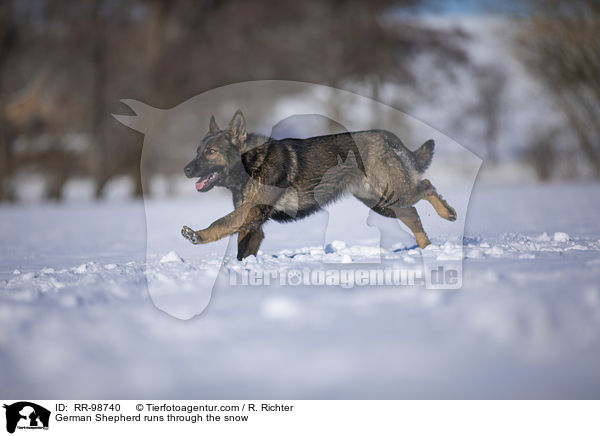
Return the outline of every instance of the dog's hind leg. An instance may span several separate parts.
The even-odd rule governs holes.
[[[414,236],[419,247],[424,248],[430,244],[430,242],[424,230],[419,216],[415,207],[404,207],[402,208],[393,206],[387,209],[392,210],[396,218],[400,220],[410,229]]]
[[[241,260],[251,255],[256,255],[261,243],[264,238],[264,233],[262,228],[255,229],[242,231],[238,232],[238,246],[237,259]]]
[[[456,211],[446,202],[440,194],[438,194],[435,188],[428,179],[425,179],[420,182],[419,188],[420,194],[420,199],[424,199],[432,205],[440,217],[450,221],[455,221],[457,217]]]
[[[375,212],[383,216],[390,218],[397,218],[405,224],[413,234],[419,247],[424,248],[430,244],[430,242],[424,230],[419,216],[416,209],[412,206],[408,207],[389,206],[385,207],[380,205],[371,198],[364,196],[360,196],[356,195],[354,196]]]

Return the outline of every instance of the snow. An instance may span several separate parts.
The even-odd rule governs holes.
[[[285,320],[292,320],[298,317],[300,313],[299,305],[291,299],[274,297],[266,300],[263,304],[261,310],[265,317],[274,319]]]
[[[559,242],[566,242],[570,240],[570,238],[568,234],[563,232],[555,232],[553,238],[554,241]]]
[[[182,258],[174,251],[171,251],[165,255],[160,259],[160,263],[164,263],[175,262],[181,263],[184,262]]]
[[[173,246],[170,242],[171,227],[152,237],[154,252],[146,253],[146,229],[143,202],[123,202],[5,205],[0,208],[0,386],[5,397],[138,398],[144,397],[195,398],[275,397],[280,398],[597,398],[600,391],[600,231],[596,204],[588,199],[600,196],[600,185],[555,184],[515,188],[476,185],[471,198],[463,241],[453,225],[440,219],[428,204],[417,205],[433,245],[422,253],[435,259],[463,259],[463,287],[459,290],[426,290],[419,286],[332,286],[280,285],[276,279],[271,286],[230,285],[230,272],[271,272],[274,277],[307,269],[376,268],[379,261],[406,268],[418,268],[422,257],[411,236],[399,230],[393,244],[379,248],[374,238],[390,221],[369,216],[370,227],[365,224],[365,207],[352,199],[333,205],[348,222],[333,230],[330,242],[322,241],[328,217],[326,212],[293,224],[268,223],[259,255],[240,262],[229,254],[222,269],[219,244]],[[196,196],[145,201],[155,217],[176,215],[184,203],[201,201]],[[230,198],[217,191],[211,197],[211,211],[185,223],[201,227],[231,208]],[[195,318],[193,308],[203,303],[195,287],[219,274],[208,309]],[[162,295],[149,295],[147,280],[160,280],[167,284]],[[453,187],[438,187],[452,205]],[[168,315],[155,306],[167,307],[188,322]]]

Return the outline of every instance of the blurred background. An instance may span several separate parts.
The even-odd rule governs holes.
[[[123,196],[142,195],[139,165],[143,136],[119,124],[110,113],[130,113],[118,100],[125,98],[137,99],[157,108],[170,108],[202,92],[236,82],[265,79],[297,80],[333,86],[379,100],[417,118],[449,136],[484,159],[483,177],[517,183],[566,179],[587,180],[600,178],[600,5],[596,0],[452,1],[409,0],[364,2],[336,0],[279,1],[191,0],[95,0],[86,2],[49,0],[4,0],[0,6],[0,200],[4,202],[70,199],[74,196],[99,199],[118,191]]]
[[[600,2],[596,0],[374,0],[366,2],[337,0],[196,0],[1,0],[0,5],[0,392],[12,398],[503,398],[600,398],[600,182]],[[399,268],[413,269],[422,263],[421,252],[395,219],[380,224],[354,199],[342,200],[330,210],[286,226],[267,222],[262,252],[241,262],[221,262],[228,240],[194,247],[179,235],[183,224],[199,230],[231,210],[231,197],[223,188],[199,195],[182,171],[213,114],[223,129],[238,106],[245,110],[250,132],[311,136],[333,130],[385,127],[396,132],[411,150],[435,136],[437,152],[427,175],[460,216],[455,224],[442,220],[425,201],[416,205],[433,245],[429,251],[444,261],[457,252],[464,258],[463,290],[431,291],[416,287],[249,286],[218,282],[206,312],[185,323],[156,309],[147,285],[152,280],[186,291],[206,284],[212,273],[250,270],[272,272],[321,268],[319,255],[340,258],[345,269],[361,268],[387,233],[394,244],[384,253]],[[146,138],[135,128],[140,119],[153,129]],[[129,129],[110,114],[130,115],[151,114],[122,119]],[[187,311],[187,300],[172,299]]]

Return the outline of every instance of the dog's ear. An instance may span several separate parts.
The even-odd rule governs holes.
[[[209,131],[211,134],[215,134],[216,133],[220,130],[213,115],[211,115],[209,126]]]
[[[232,142],[237,145],[240,146],[244,144],[247,135],[246,130],[246,121],[244,116],[241,110],[237,110],[232,119],[228,127],[228,132],[231,137]]]

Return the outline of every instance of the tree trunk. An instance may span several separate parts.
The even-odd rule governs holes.
[[[107,114],[106,101],[106,83],[107,79],[106,56],[106,44],[104,23],[100,15],[100,11],[102,4],[102,0],[95,0],[93,8],[93,29],[95,36],[93,43],[91,58],[93,76],[92,83],[92,108],[91,112],[92,116],[91,125],[92,144],[91,163],[91,172],[96,185],[95,194],[96,199],[102,197],[104,186],[110,177],[108,173],[108,153],[105,135],[104,122]]]
[[[6,115],[6,99],[4,89],[4,75],[5,69],[8,64],[8,57],[15,44],[17,31],[13,19],[12,0],[6,0],[0,4],[0,201],[12,199],[12,195],[9,191],[8,180],[11,171],[9,159],[9,145],[7,141]]]

